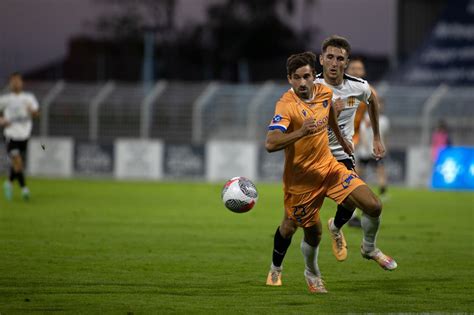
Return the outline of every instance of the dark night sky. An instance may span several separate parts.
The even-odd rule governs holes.
[[[1,0],[0,5],[0,81],[4,80],[11,71],[24,71],[61,58],[66,54],[68,40],[71,36],[92,31],[84,23],[94,19],[103,7],[97,6],[93,0]],[[395,14],[396,0],[318,0],[312,5],[303,6],[304,0],[295,0],[296,5],[296,14],[289,22],[296,30],[304,26],[315,25],[322,31],[316,42],[311,44],[311,48],[316,50],[324,37],[334,34],[346,36],[351,42],[355,51],[385,56],[389,55],[394,51],[395,29],[396,24]],[[189,23],[202,21],[205,17],[205,10],[206,4],[219,2],[223,0],[177,0],[177,15],[176,20],[179,27]]]

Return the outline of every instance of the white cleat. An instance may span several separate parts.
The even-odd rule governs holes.
[[[271,286],[282,286],[282,282],[281,278],[282,268],[280,267],[272,267],[269,272],[267,277],[266,284],[266,285]]]
[[[324,283],[321,277],[318,277],[311,273],[306,270],[305,270],[304,274],[308,287],[308,288],[311,293],[323,294],[328,292],[324,285]]]
[[[25,186],[22,190],[21,194],[23,199],[23,200],[28,201],[30,198],[30,192],[28,188],[26,187]]]
[[[376,248],[374,251],[370,252],[365,252],[361,245],[361,253],[362,257],[371,260],[373,260],[379,264],[383,269],[391,271],[396,269],[397,268],[397,264],[395,260],[391,257],[387,255],[384,254],[380,249]]]

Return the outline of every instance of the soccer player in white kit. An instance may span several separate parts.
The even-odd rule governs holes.
[[[385,149],[381,139],[379,130],[378,113],[379,104],[375,91],[365,80],[348,75],[344,72],[348,65],[351,47],[347,39],[339,36],[332,36],[323,41],[321,54],[319,60],[324,72],[316,76],[315,82],[323,84],[331,88],[333,92],[333,105],[338,115],[338,124],[343,135],[351,144],[354,131],[354,122],[355,114],[359,104],[363,102],[367,104],[373,133],[373,154],[376,159],[381,159],[385,154]],[[371,217],[364,213],[361,222],[364,235],[361,250],[362,256],[366,258],[369,253],[380,266],[387,270],[394,270],[397,266],[395,261],[375,247],[375,237],[379,228],[380,217]],[[341,229],[343,225],[349,221],[353,214],[355,208],[351,209],[338,205],[335,217],[329,219],[328,226],[332,240],[333,253],[338,261],[344,261],[347,257],[347,245]],[[349,169],[355,169],[354,157],[346,154],[335,138],[333,132],[329,129],[329,143],[331,151],[335,158]]]
[[[6,142],[7,150],[11,163],[9,173],[9,177],[4,183],[4,192],[7,200],[11,200],[14,179],[18,180],[20,186],[23,199],[28,200],[31,195],[25,181],[24,168],[28,139],[30,138],[32,127],[32,117],[39,116],[39,105],[34,95],[23,91],[23,81],[22,77],[19,73],[15,73],[10,76],[9,83],[10,93],[0,96],[0,112],[4,113],[0,119],[0,124],[4,129],[4,134]]]

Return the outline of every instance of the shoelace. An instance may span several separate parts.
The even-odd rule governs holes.
[[[319,287],[323,287],[324,289],[324,282],[321,278],[317,278],[316,281],[316,285]]]
[[[324,285],[324,281],[320,278],[315,278],[315,280],[310,282],[312,283],[310,285],[313,289],[317,289],[326,290],[326,289]]]
[[[333,233],[333,234],[335,237],[336,244],[339,249],[342,249],[343,245],[342,238],[340,234],[341,233]]]
[[[272,271],[271,275],[272,281],[273,282],[277,282],[278,280],[279,272],[277,271]]]

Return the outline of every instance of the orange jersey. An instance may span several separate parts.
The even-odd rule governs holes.
[[[335,160],[329,148],[328,135],[327,131],[328,127],[329,113],[333,92],[329,87],[321,84],[315,84],[314,89],[314,99],[310,102],[303,102],[291,89],[283,95],[276,105],[274,118],[269,126],[269,130],[278,129],[289,133],[299,129],[306,118],[313,118],[317,125],[317,130],[313,133],[302,138],[285,148],[285,165],[283,177],[284,191],[291,194],[303,194],[317,189],[322,186]]]

